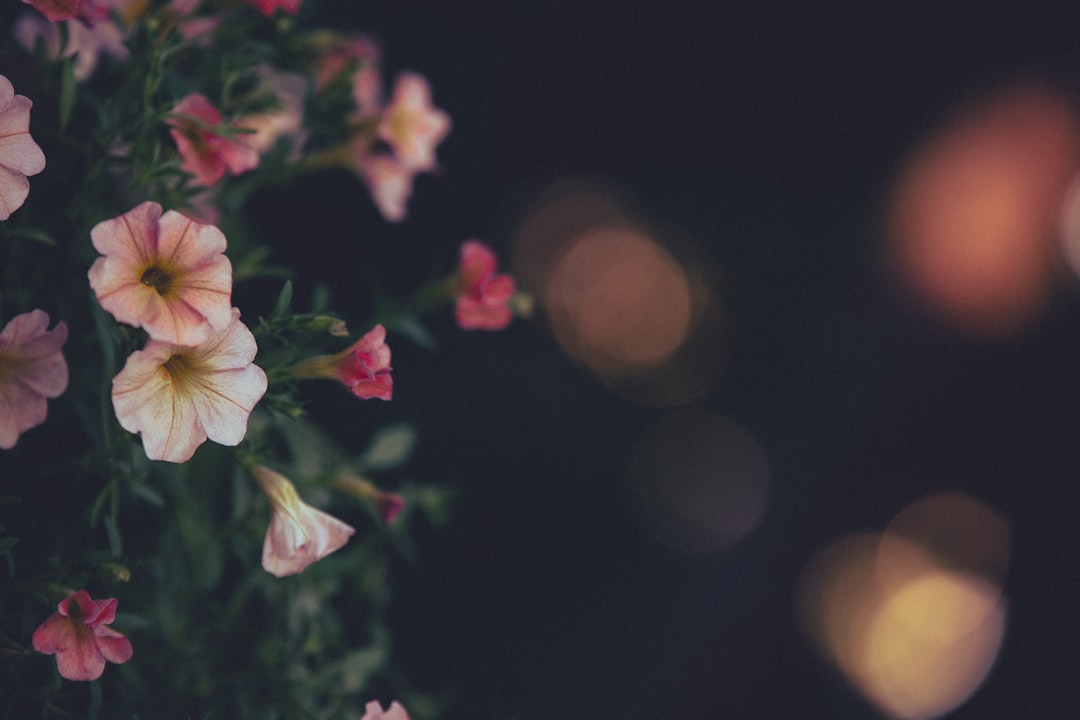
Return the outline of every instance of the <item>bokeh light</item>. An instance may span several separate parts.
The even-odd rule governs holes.
[[[629,473],[636,512],[649,533],[670,547],[689,552],[708,552],[727,548],[757,528],[764,518],[771,489],[771,470],[765,451],[749,431],[731,419],[701,410],[682,409],[670,412],[638,445],[630,458]]]
[[[1027,326],[1047,305],[1058,277],[1060,209],[1068,187],[1080,164],[1080,120],[1073,105],[1060,93],[1045,86],[1026,84],[1005,89],[961,113],[915,151],[897,181],[890,200],[887,230],[896,271],[916,297],[961,331],[990,336],[1009,335]]]
[[[518,227],[513,254],[514,271],[524,287],[538,297],[556,341],[569,356],[588,367],[603,383],[628,399],[649,405],[670,406],[688,403],[707,394],[726,363],[730,318],[704,268],[702,246],[678,231],[647,222],[633,212],[625,194],[609,183],[573,178],[557,183],[537,196]]]
[[[974,498],[958,493],[941,493],[913,503],[898,514],[883,535],[865,533],[842,538],[817,553],[804,572],[797,604],[802,623],[822,651],[864,696],[890,717],[919,720],[939,717],[966,701],[984,681],[997,657],[1006,627],[1006,606],[1000,583],[1009,559],[1009,532],[1006,520]]]

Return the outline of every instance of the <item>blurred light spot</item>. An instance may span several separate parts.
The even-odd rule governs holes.
[[[650,237],[637,231],[622,229],[604,229],[593,231],[579,238],[557,262],[544,295],[557,340],[568,352],[601,372],[624,373],[654,368],[672,356],[686,337],[690,325],[692,305],[689,283],[680,266]]]
[[[912,555],[909,549],[913,544],[927,556],[924,563],[978,576],[998,586],[1003,582],[1010,557],[1010,530],[1006,519],[974,497],[958,492],[945,492],[928,496],[909,505],[896,515],[885,531],[879,549],[879,567],[896,572],[906,566],[904,557]],[[925,571],[924,566],[916,568],[915,573]],[[899,582],[908,580],[902,576]]]
[[[539,299],[555,339],[569,356],[587,366],[600,381],[627,399],[648,405],[669,406],[687,403],[707,394],[726,363],[730,317],[703,269],[701,245],[670,228],[659,229],[636,216],[622,193],[610,183],[572,178],[555,184],[537,197],[521,221],[516,234],[513,257],[515,276]]]
[[[690,552],[708,552],[726,548],[753,531],[764,518],[771,487],[771,472],[765,452],[751,434],[735,421],[703,411],[679,410],[671,413],[640,443],[632,455],[629,469],[638,512],[647,530],[658,539],[671,547]]]
[[[814,556],[804,572],[797,602],[800,619],[819,647],[863,695],[891,717],[914,720],[940,717],[967,700],[983,682],[996,659],[1005,630],[1005,602],[999,585],[1008,561],[1009,538],[1006,520],[973,498],[957,493],[943,493],[915,502],[897,515],[884,535],[858,534],[834,542]]]
[[[1006,90],[957,117],[916,152],[899,178],[891,199],[889,231],[897,271],[918,297],[960,330],[994,336],[1011,333],[1025,327],[1047,304],[1055,278],[1059,212],[1066,188],[1080,164],[1080,121],[1073,106],[1057,92],[1032,84]]]
[[[1061,210],[1060,225],[1060,233],[1063,256],[1069,268],[1075,276],[1080,277],[1080,175],[1072,181],[1065,195]]]

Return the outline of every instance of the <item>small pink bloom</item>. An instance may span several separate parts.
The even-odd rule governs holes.
[[[378,324],[351,346],[337,354],[313,357],[303,361],[292,369],[292,376],[300,378],[313,378],[336,379],[347,387],[353,394],[362,399],[376,398],[389,401],[392,397],[391,352],[385,341],[386,331],[382,325]]]
[[[119,664],[130,660],[133,653],[130,641],[123,635],[107,626],[115,620],[118,599],[93,600],[85,590],[80,590],[59,603],[58,611],[45,620],[32,634],[32,644],[36,651],[45,654],[55,654],[59,673],[68,680],[81,681],[95,680],[101,676],[107,661]]]
[[[239,310],[233,308],[231,324],[199,346],[185,347],[149,339],[143,350],[132,353],[121,371],[112,381],[112,400],[119,424],[129,432],[142,434],[143,446],[148,458],[180,463],[190,459],[199,445],[209,439],[225,446],[235,446],[244,438],[250,413],[266,391],[268,379],[262,369],[252,363],[258,350],[254,336],[239,319]]]
[[[377,42],[365,35],[345,35],[327,31],[313,35],[317,53],[313,68],[313,80],[316,91],[323,89],[342,73],[349,71],[364,72],[366,76],[375,75],[368,80],[374,82],[373,95],[365,91],[362,97],[369,98],[377,104],[381,90],[378,85],[379,78],[378,69],[381,50]]]
[[[368,480],[350,473],[343,473],[332,480],[332,485],[337,489],[347,492],[372,504],[376,510],[382,522],[386,525],[392,524],[405,508],[405,500],[401,495],[384,491]]]
[[[32,102],[24,96],[15,94],[11,82],[0,74],[0,221],[8,219],[13,212],[23,205],[29,192],[29,183],[27,176],[39,173],[45,168],[45,156],[29,133],[29,118]]]
[[[406,168],[417,172],[434,170],[436,166],[435,148],[449,132],[451,124],[448,114],[432,106],[430,88],[426,79],[416,73],[403,73],[398,77],[391,103],[384,110],[377,131],[378,137],[390,145],[395,155]]]
[[[250,0],[250,4],[257,8],[263,14],[267,16],[272,16],[275,10],[279,8],[288,14],[297,14],[302,0]]]
[[[355,155],[355,165],[362,179],[368,187],[376,206],[385,219],[390,222],[400,222],[406,218],[408,201],[412,193],[414,177],[416,173],[395,157],[387,154],[367,154],[366,149]]]
[[[508,304],[516,290],[515,280],[508,274],[496,274],[497,260],[493,251],[481,242],[472,239],[461,246],[458,279],[458,292],[455,305],[455,315],[460,328],[467,329],[499,330],[506,327],[512,319],[512,312]]]
[[[300,499],[294,486],[287,478],[263,466],[255,465],[250,468],[256,480],[271,502],[273,512],[264,542],[262,560],[263,568],[277,578],[300,573],[308,566],[342,547],[355,532],[354,528],[332,516],[305,503]]]
[[[260,64],[253,69],[258,79],[257,94],[271,94],[276,99],[278,107],[257,114],[247,115],[237,121],[236,125],[252,132],[245,137],[246,144],[262,155],[271,149],[282,137],[289,141],[290,153],[295,160],[306,135],[303,125],[304,116],[303,112],[307,86],[304,77],[295,73],[281,72],[266,64]]]
[[[100,0],[23,0],[23,4],[29,4],[46,16],[50,22],[74,19],[83,20],[90,24],[108,18],[109,4]]]
[[[50,23],[40,16],[28,13],[20,16],[15,23],[14,32],[17,42],[25,49],[32,52],[40,41],[48,58],[75,57],[73,73],[76,80],[83,81],[89,78],[97,67],[100,57],[107,55],[123,61],[130,55],[124,43],[126,33],[118,23],[106,18],[89,26],[81,20],[69,20],[58,23]]]
[[[170,133],[177,145],[182,159],[181,168],[193,174],[199,183],[209,187],[217,183],[227,171],[234,176],[258,167],[259,154],[247,144],[243,133],[234,133],[235,126],[221,129],[222,116],[206,97],[198,93],[185,96],[167,119],[167,124],[173,128]]]
[[[231,296],[232,282],[231,265],[224,253],[227,240],[217,227],[201,224],[175,211],[162,212],[161,205],[148,201],[117,217],[97,224],[91,231],[93,246],[104,256],[97,259],[88,272],[89,281],[102,307],[118,321],[145,329],[152,339],[173,344],[193,346],[205,342],[212,332],[223,330],[233,323]]]
[[[365,708],[365,713],[361,720],[410,720],[406,710],[397,701],[393,701],[387,709],[383,710],[378,702],[368,702]]]
[[[68,366],[60,351],[68,336],[67,326],[61,321],[52,331],[47,331],[48,315],[41,309],[13,317],[0,332],[0,449],[11,449],[21,433],[44,422],[47,415],[47,398],[55,398],[64,392],[68,383]]]

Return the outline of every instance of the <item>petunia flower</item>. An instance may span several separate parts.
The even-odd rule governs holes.
[[[56,398],[65,391],[68,383],[68,367],[60,350],[68,337],[68,329],[62,321],[51,331],[46,330],[49,318],[43,310],[34,310],[12,318],[0,332],[0,449],[10,449],[15,445],[21,433],[44,422],[47,415],[47,398]]]
[[[105,54],[120,60],[129,58],[129,51],[124,43],[126,33],[121,25],[107,18],[92,25],[87,24],[80,20],[67,20],[60,23],[52,23],[37,15],[25,13],[16,20],[13,31],[17,41],[24,49],[32,52],[40,41],[48,58],[75,57],[73,73],[76,80],[83,81],[89,78],[97,67],[100,58]]]
[[[389,401],[392,397],[391,354],[389,346],[385,344],[386,329],[379,323],[351,346],[336,354],[313,357],[302,361],[292,368],[291,375],[297,378],[337,380],[346,386],[353,394],[362,399],[376,398]]]
[[[109,11],[109,4],[100,0],[22,0],[24,4],[30,5],[42,13],[51,23],[65,20],[78,19],[91,25],[108,17]]]
[[[446,113],[432,105],[429,84],[425,78],[415,73],[402,73],[397,80],[391,102],[384,110],[377,129],[377,135],[393,149],[394,154],[405,167],[416,172],[434,170],[436,166],[435,149],[448,133],[451,126],[450,118]]]
[[[399,222],[405,219],[407,212],[407,204],[412,192],[415,172],[395,157],[388,154],[371,154],[365,147],[354,151],[354,166],[367,186],[377,207],[384,218],[390,222]],[[350,146],[354,148],[360,144],[354,141]]]
[[[145,329],[152,339],[177,345],[195,345],[205,342],[211,333],[225,329],[233,323],[231,299],[232,271],[230,262],[224,254],[226,238],[217,227],[201,224],[175,211],[162,212],[161,205],[147,201],[118,217],[97,224],[91,231],[93,246],[104,256],[97,259],[88,272],[89,281],[102,307],[118,321]]]
[[[312,33],[311,38],[316,54],[312,70],[314,90],[322,90],[341,74],[347,71],[363,72],[364,76],[360,81],[361,89],[359,99],[356,95],[356,77],[352,78],[355,99],[361,112],[367,111],[378,112],[381,108],[379,77],[379,63],[381,48],[375,40],[367,36],[356,34],[343,34],[331,31]]]
[[[279,473],[260,465],[251,465],[250,470],[271,503],[273,511],[263,546],[262,567],[277,578],[300,573],[310,565],[344,546],[355,529],[340,520],[303,502],[292,483]]]
[[[295,15],[298,11],[302,0],[249,0],[250,3],[263,14],[267,16],[272,16],[277,9],[282,9],[285,13]]]
[[[260,64],[254,68],[258,83],[255,93],[273,95],[279,106],[256,114],[246,115],[238,120],[236,124],[251,132],[245,137],[245,143],[260,154],[265,154],[282,138],[288,141],[290,159],[296,159],[307,133],[303,126],[305,97],[307,90],[306,80],[299,74],[279,71],[267,64]]]
[[[497,262],[495,254],[489,247],[478,241],[472,240],[461,245],[458,278],[458,289],[455,305],[455,316],[460,328],[467,329],[499,330],[504,328],[510,323],[513,314],[509,304],[516,290],[515,280],[508,274],[496,274]]]
[[[171,128],[170,133],[177,145],[181,156],[181,168],[193,174],[199,183],[209,187],[217,183],[227,171],[234,176],[256,168],[260,159],[258,152],[247,145],[243,132],[233,126],[222,128],[222,116],[203,94],[194,93],[184,97],[165,121]]]
[[[29,134],[29,119],[32,102],[25,96],[15,95],[13,86],[7,78],[0,74],[0,221],[8,219],[12,213],[23,205],[29,193],[29,182],[27,177],[41,172],[45,166],[45,155]]]
[[[121,371],[112,381],[112,398],[116,416],[121,426],[130,432],[142,434],[143,447],[149,459],[180,463],[190,459],[199,445],[208,439],[226,446],[235,446],[244,438],[250,413],[266,391],[268,379],[262,369],[252,363],[258,348],[253,335],[239,319],[240,311],[234,308],[230,325],[196,347],[186,347],[149,339],[143,350],[132,353]]]
[[[79,590],[58,604],[58,611],[45,620],[32,634],[32,644],[36,651],[45,654],[55,654],[59,673],[68,680],[81,681],[95,680],[102,675],[106,662],[125,663],[131,659],[133,651],[130,641],[122,634],[108,627],[114,621],[118,602],[116,598],[94,601],[85,590]]]
[[[383,710],[377,701],[368,702],[365,708],[365,713],[360,720],[411,720],[403,706],[394,700],[387,709]]]
[[[355,496],[371,504],[378,514],[381,521],[386,525],[392,524],[405,508],[405,500],[400,494],[387,492],[381,489],[368,480],[348,472],[342,472],[331,481],[331,485],[337,489]]]

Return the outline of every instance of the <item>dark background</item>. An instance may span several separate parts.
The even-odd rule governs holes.
[[[877,271],[875,224],[886,189],[906,151],[963,99],[1021,76],[1045,79],[1071,92],[1080,77],[1077,19],[1038,4],[821,3],[554,2],[369,3],[316,13],[380,38],[387,70],[414,69],[431,79],[435,103],[453,116],[454,130],[439,150],[442,176],[420,178],[404,225],[386,226],[346,179],[307,198],[325,213],[326,233],[341,227],[375,227],[354,252],[356,265],[394,268],[380,282],[406,289],[451,262],[458,241],[479,236],[508,258],[514,229],[529,198],[551,180],[583,173],[616,181],[650,217],[706,239],[711,260],[722,266],[735,327],[730,365],[704,406],[735,418],[756,433],[773,465],[773,496],[763,526],[729,551],[694,555],[668,550],[639,531],[628,514],[622,470],[627,451],[661,413],[620,399],[559,351],[540,316],[497,335],[457,333],[448,317],[433,324],[446,346],[434,355],[400,341],[395,347],[395,412],[418,419],[423,439],[414,473],[459,489],[462,501],[452,528],[420,535],[421,561],[405,574],[395,616],[402,660],[420,686],[458,688],[454,718],[777,718],[877,716],[818,656],[796,626],[792,601],[800,570],[816,549],[846,532],[881,529],[902,506],[936,489],[968,491],[1009,518],[1013,553],[1005,588],[1010,604],[1005,643],[987,683],[950,718],[1070,717],[1076,714],[1080,642],[1078,528],[1080,457],[1080,299],[1069,285],[1038,324],[1004,341],[965,337],[912,307]],[[342,267],[336,245],[298,250],[313,268]],[[354,306],[363,317],[364,287],[358,280]]]

